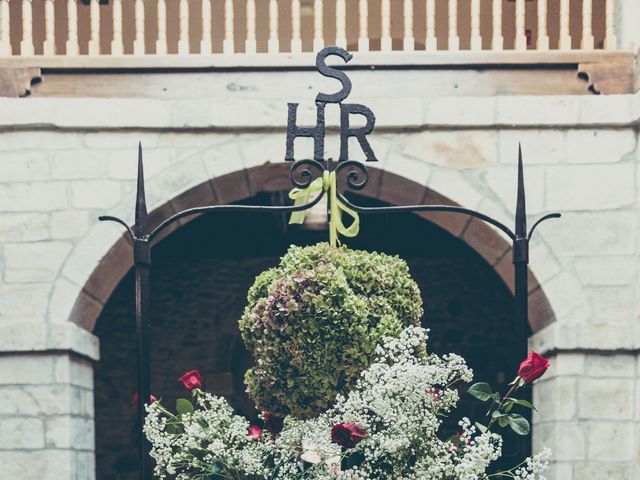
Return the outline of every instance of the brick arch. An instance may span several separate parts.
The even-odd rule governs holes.
[[[130,240],[113,224],[96,224],[70,255],[63,269],[63,275],[56,283],[51,301],[49,316],[62,316],[91,332],[103,307],[120,281],[132,266],[132,249]],[[152,226],[181,209],[210,204],[224,204],[243,200],[260,192],[275,192],[291,189],[288,174],[290,163],[270,163],[234,171],[191,186],[152,209],[150,215]],[[435,213],[418,213],[418,215],[439,226],[462,240],[487,261],[513,293],[513,270],[510,245],[501,234],[481,221],[462,215]],[[464,191],[469,191],[469,185],[457,190],[454,181],[449,187],[454,195],[446,195],[435,191],[418,182],[388,170],[369,168],[370,180],[363,194],[394,205],[426,203],[471,206],[465,199]],[[556,320],[553,309],[535,275],[529,270],[530,325],[535,333]],[[129,200],[122,204],[120,210],[129,209],[131,213],[123,218],[130,219],[134,207]],[[167,236],[190,220],[186,219],[177,223],[162,235]],[[152,178],[147,181],[147,191],[157,190],[156,180]],[[94,251],[94,258],[83,258]],[[179,163],[170,168],[180,169]],[[447,189],[445,184],[440,184],[443,189]],[[455,199],[456,192],[462,193]]]

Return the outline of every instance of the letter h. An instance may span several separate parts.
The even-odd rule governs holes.
[[[323,161],[324,153],[325,123],[325,102],[316,102],[317,110],[317,122],[315,127],[298,127],[297,122],[297,113],[298,103],[288,103],[288,121],[285,160],[294,161],[294,140],[298,137],[310,137],[314,139],[314,160]]]

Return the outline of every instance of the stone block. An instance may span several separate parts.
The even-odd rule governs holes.
[[[626,461],[629,462],[634,460],[635,456],[634,442],[632,442],[634,425],[632,423],[612,422],[590,422],[586,427],[587,437],[593,440],[589,442],[587,457],[590,460],[613,462],[617,461],[622,462]]]
[[[31,182],[41,180],[46,180],[50,178],[50,173],[49,154],[46,150],[42,151],[36,150],[21,151],[8,153],[3,154],[0,164],[0,178],[2,182]]]
[[[0,452],[0,469],[5,476],[10,479],[31,480],[64,480],[68,479],[87,480],[91,480],[94,476],[82,476],[83,472],[76,476],[75,467],[73,460],[74,452],[70,450],[42,450],[26,451],[4,450]]]
[[[636,360],[634,355],[630,354],[599,355],[594,353],[588,356],[586,360],[586,375],[593,377],[603,377],[608,378],[623,377],[627,377],[631,378],[635,376],[636,370]]]
[[[576,419],[577,409],[576,395],[577,385],[577,380],[574,378],[555,378],[542,381],[538,381],[534,386],[534,404],[539,411],[534,413],[534,424],[542,422],[570,420]]]
[[[158,142],[159,133],[153,132],[125,131],[102,131],[98,132],[92,132],[83,134],[82,139],[83,146],[90,150],[115,149],[128,149],[135,162],[137,160],[138,144],[141,143],[143,148],[143,155],[146,148],[156,147]]]
[[[0,242],[7,242],[38,241],[49,238],[49,216],[45,213],[2,213],[0,216]]]
[[[578,390],[579,402],[579,414],[581,418],[591,419],[614,420],[619,420],[632,419],[634,412],[634,384],[633,380],[627,379],[604,379],[582,378],[580,381]]]
[[[408,135],[401,154],[411,157],[428,164],[442,167],[448,169],[460,170],[470,168],[486,167],[497,163],[498,159],[497,138],[497,133],[492,130],[487,131],[473,130],[458,130],[454,131],[426,131]]]
[[[51,286],[44,283],[35,283],[31,284],[0,284],[0,317],[4,323],[27,321],[33,322],[43,320],[46,312]]]
[[[621,328],[627,325],[633,324],[636,317],[635,304],[635,289],[632,287],[620,287],[586,287],[585,290],[589,298],[592,305],[593,311],[592,323],[597,324],[607,325],[615,329],[617,325]]]
[[[522,126],[545,126],[554,125],[558,126],[573,125],[578,121],[580,109],[580,96],[507,96],[497,97],[497,111],[496,120],[499,125]]]
[[[89,180],[85,181],[74,181],[72,187],[73,207],[81,209],[107,209],[118,203],[121,199],[121,188],[119,182],[108,180]]]
[[[62,150],[53,152],[51,162],[51,179],[87,179],[104,178],[107,172],[107,152],[98,150],[77,149],[75,150]]]
[[[582,460],[586,458],[586,447],[587,441],[583,430],[579,422],[571,421],[563,421],[561,422],[546,422],[535,425],[532,431],[534,450],[539,451],[544,446],[551,448],[553,452],[553,460],[559,462],[571,462]]]
[[[55,239],[73,239],[82,236],[89,228],[90,223],[94,223],[97,219],[92,215],[85,211],[79,211],[70,210],[66,211],[54,212],[51,215],[51,236]]]
[[[72,448],[76,450],[84,450],[93,451],[95,446],[94,435],[94,423],[92,418],[85,418],[68,416],[49,416],[46,420],[46,425],[45,444],[47,448]]]
[[[498,131],[499,159],[500,163],[504,164],[517,165],[518,153],[518,144],[522,146],[523,163],[525,167],[525,174],[528,178],[529,165],[564,163],[566,159],[565,146],[565,130],[509,129],[504,129]]]
[[[59,270],[66,257],[71,249],[71,244],[67,242],[35,242],[33,243],[11,244],[5,245],[5,281],[10,282],[44,282],[51,281],[56,277]]]
[[[592,310],[587,297],[580,283],[576,280],[574,276],[567,272],[562,272],[546,282],[544,288],[546,295],[558,321],[573,326],[586,322],[592,314]]]
[[[66,383],[89,389],[93,389],[93,369],[92,365],[89,361],[68,355],[59,355],[54,358],[54,377],[56,382],[61,383]]]
[[[32,182],[30,183],[20,183],[0,184],[0,209],[6,212],[14,212],[23,211],[42,212],[65,209],[68,205],[68,200],[67,196],[68,184],[61,182],[51,182],[47,183],[39,182]]]
[[[574,467],[575,471],[575,478],[579,480],[633,480],[637,479],[634,466],[630,464],[618,463],[618,464],[605,461],[599,462],[591,461],[584,465],[577,465]],[[564,477],[557,477],[558,480],[562,480]]]
[[[594,212],[572,212],[564,214],[561,220],[547,223],[539,232],[559,257],[588,256],[599,256],[600,258],[608,256],[619,256],[635,253],[636,242],[635,233],[637,231],[638,217],[634,212],[626,211],[611,211],[606,213]]]
[[[40,418],[24,417],[15,417],[13,418],[0,418],[0,449],[39,449],[44,447],[44,437],[43,422]]]
[[[634,204],[635,200],[635,190],[634,165],[630,163],[613,165],[586,165],[563,167],[549,167],[546,172],[546,189],[547,209],[558,210],[605,210],[622,208]]]
[[[608,163],[614,163],[626,159],[627,155],[633,155],[636,145],[635,135],[632,129],[612,129],[588,130],[569,130],[567,133],[567,145],[566,149],[567,159],[569,163],[597,163],[601,164]]]
[[[426,123],[431,126],[479,126],[494,125],[496,118],[496,101],[495,97],[436,97],[425,100],[425,109],[427,110]]]
[[[45,356],[33,354],[12,354],[0,356],[0,385],[36,385],[49,384],[54,382],[53,374],[54,362],[57,355],[51,355]]]
[[[574,267],[578,276],[583,284],[587,286],[625,286],[630,285],[635,281],[636,273],[635,257],[626,256],[624,257],[610,257],[606,258],[592,257],[579,258],[574,261]]]

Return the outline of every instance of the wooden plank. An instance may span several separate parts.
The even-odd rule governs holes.
[[[633,57],[607,62],[589,62],[581,63],[578,67],[578,77],[588,82],[588,89],[597,94],[626,94],[635,92],[634,77],[634,73],[636,61]]]
[[[23,97],[28,95],[31,93],[32,85],[41,80],[41,76],[40,69],[36,68],[2,68],[0,71],[0,97]]]
[[[43,81],[33,89],[32,97],[74,97],[157,98],[177,100],[200,100],[208,98],[253,98],[257,89],[265,100],[282,100],[282,82],[292,75],[306,76],[307,72],[272,72],[272,80],[266,81],[263,72],[182,72],[92,73],[88,74],[64,72],[46,74]],[[538,95],[573,95],[590,94],[583,80],[577,78],[575,66],[566,68],[510,69],[501,68],[459,69],[433,69],[409,72],[396,82],[396,87],[410,96],[429,98],[449,96]],[[354,76],[354,80],[366,86],[360,93],[368,98],[387,92],[367,88],[365,82],[377,85],[385,84],[393,73],[378,70],[358,72],[363,78]],[[303,91],[296,91],[296,83],[292,83],[291,96],[304,95],[310,83],[299,82]],[[311,83],[322,80],[310,78]],[[372,82],[365,81],[372,78]]]

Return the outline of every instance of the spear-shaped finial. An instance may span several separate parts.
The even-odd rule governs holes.
[[[138,157],[137,183],[135,213],[135,224],[134,229],[135,235],[139,238],[147,234],[148,217],[144,184],[144,177],[141,142],[139,142]]]
[[[519,142],[518,149],[518,176],[516,212],[515,221],[515,231],[516,237],[523,238],[527,237],[527,230],[526,209],[524,180],[522,154],[521,144]]]

